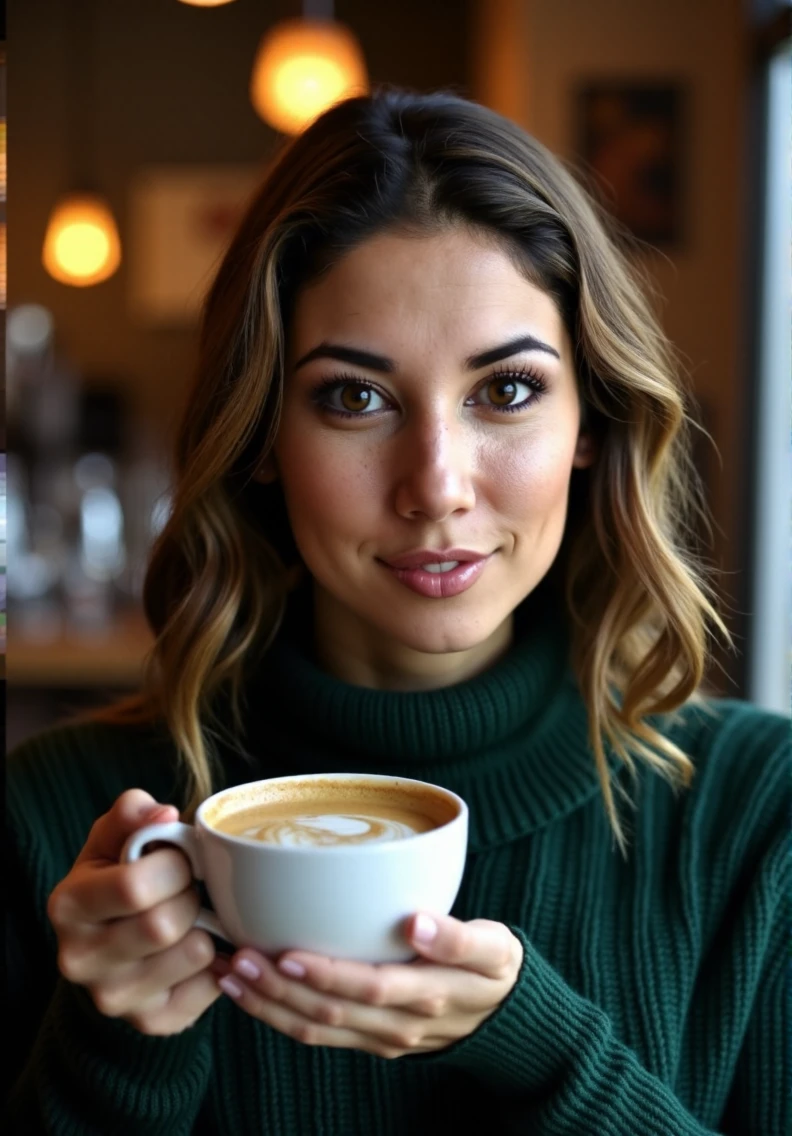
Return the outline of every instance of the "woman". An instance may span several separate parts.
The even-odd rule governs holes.
[[[16,998],[30,1044],[10,1098],[16,1131],[142,1132],[393,1133],[443,1131],[462,1121],[512,1133],[782,1134],[789,1124],[786,1002],[788,722],[743,704],[699,696],[710,632],[723,630],[691,558],[686,524],[694,501],[683,400],[672,357],[635,277],[585,193],[543,147],[497,114],[453,96],[390,92],[340,103],[285,149],[244,219],[206,301],[198,374],[178,441],[173,512],[150,561],[144,605],[157,639],[143,694],[99,720],[60,728],[21,747],[8,764]],[[272,961],[247,948],[230,955],[192,926],[198,904],[184,859],[171,848],[119,866],[124,840],[142,824],[191,812],[211,790],[260,777],[328,770],[391,772],[450,786],[470,803],[472,832],[464,881],[452,916],[417,911],[404,928],[419,961],[378,967],[291,951]]]

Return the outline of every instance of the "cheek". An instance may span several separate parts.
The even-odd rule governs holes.
[[[565,509],[571,475],[575,441],[548,434],[525,439],[518,445],[499,448],[487,456],[487,479],[491,495],[503,511],[517,518],[535,518],[541,521],[548,513]]]
[[[379,490],[378,477],[375,463],[366,459],[365,454],[350,454],[349,447],[334,446],[332,438],[326,438],[319,444],[305,431],[296,430],[283,435],[276,449],[279,470],[293,528],[296,538],[320,530],[332,533],[354,530],[377,496]]]

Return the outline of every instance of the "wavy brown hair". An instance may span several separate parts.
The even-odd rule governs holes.
[[[390,89],[337,104],[282,150],[239,226],[204,303],[198,368],[176,444],[172,513],[153,550],[144,586],[144,607],[155,638],[141,693],[109,713],[116,720],[164,719],[186,765],[188,814],[212,791],[218,696],[231,708],[229,731],[242,734],[245,673],[271,642],[283,616],[296,556],[280,488],[254,483],[252,474],[275,440],[283,389],[285,340],[297,291],[370,236],[390,227],[421,233],[460,223],[501,240],[527,279],[554,298],[576,352],[576,370],[586,423],[596,437],[598,456],[593,468],[578,473],[564,541],[553,571],[563,580],[572,638],[572,662],[588,712],[592,750],[614,836],[625,847],[606,754],[611,753],[635,774],[635,758],[646,761],[676,786],[690,783],[691,760],[651,723],[652,715],[673,711],[695,695],[704,674],[710,629],[725,632],[691,552],[690,532],[699,509],[680,368],[647,299],[647,285],[618,243],[598,206],[557,158],[515,124],[484,107],[450,94],[416,94]]]

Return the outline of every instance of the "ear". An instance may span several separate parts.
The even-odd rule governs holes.
[[[252,479],[262,484],[271,484],[278,480],[279,474],[275,461],[274,456],[271,452],[258,463]]]
[[[591,434],[586,431],[581,431],[578,436],[573,458],[573,468],[582,469],[590,467],[596,459],[597,455],[597,448],[594,440]]]

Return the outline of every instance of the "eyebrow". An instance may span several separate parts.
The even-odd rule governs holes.
[[[377,354],[343,345],[322,342],[298,360],[294,367],[295,371],[315,359],[326,358],[355,365],[384,374],[391,374],[397,369],[393,360]],[[465,361],[465,370],[474,371],[520,353],[530,351],[541,351],[560,360],[560,354],[556,349],[532,335],[523,335],[500,345],[470,356]]]

